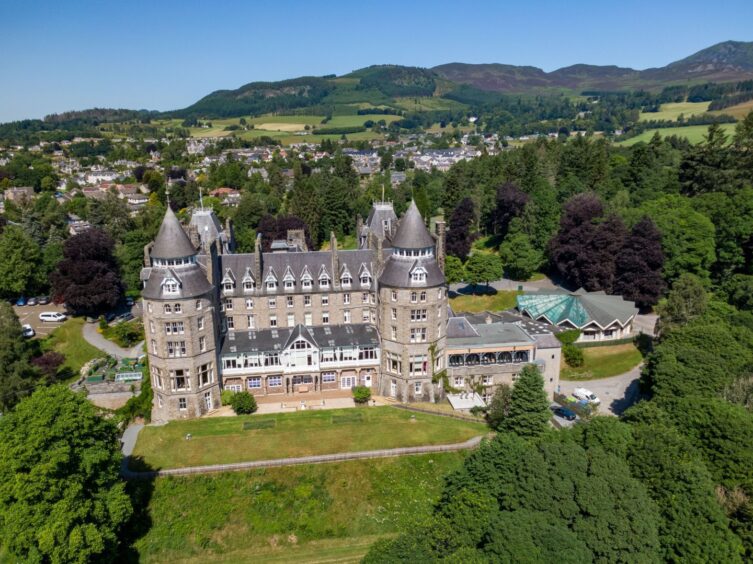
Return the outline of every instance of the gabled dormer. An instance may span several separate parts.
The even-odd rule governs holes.
[[[230,294],[234,291],[236,284],[235,276],[230,268],[226,268],[221,284],[222,290],[224,294]]]
[[[277,276],[271,267],[264,281],[266,291],[273,292],[277,290],[278,280]]]
[[[283,283],[285,291],[292,291],[295,289],[295,285],[296,279],[289,265],[287,267],[283,276]]]
[[[170,275],[165,277],[162,281],[161,286],[162,293],[169,296],[175,296],[180,293],[181,283],[178,277]]]
[[[245,271],[244,275],[242,279],[242,285],[244,293],[248,293],[256,291],[256,281],[254,277],[250,267],[247,267]]]
[[[414,264],[410,271],[410,279],[411,285],[422,285],[426,283],[427,270],[422,265]]]
[[[347,266],[348,265],[343,265],[340,275],[340,283],[343,288],[350,288],[352,284],[353,278]]]
[[[325,266],[323,264],[319,272],[318,279],[319,287],[323,289],[331,288],[331,277],[328,272]]]
[[[372,276],[366,264],[362,262],[359,272],[359,277],[360,283],[362,287],[369,287],[371,284]]]
[[[303,290],[310,290],[313,285],[313,277],[309,271],[308,266],[304,266],[303,270],[300,277],[301,282],[301,286]]]

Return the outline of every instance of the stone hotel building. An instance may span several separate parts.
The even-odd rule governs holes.
[[[155,241],[145,248],[145,267],[142,271],[144,321],[154,396],[153,419],[159,421],[200,416],[220,406],[220,389],[247,390],[256,395],[299,399],[362,385],[403,402],[438,400],[450,389],[457,393],[476,391],[487,400],[500,383],[512,383],[525,363],[538,363],[550,394],[557,388],[559,373],[559,346],[555,339],[529,335],[521,326],[510,322],[476,323],[454,316],[448,305],[448,290],[444,274],[444,223],[440,220],[431,234],[414,202],[399,221],[391,203],[375,203],[366,222],[358,221],[358,250],[338,250],[334,234],[328,251],[308,251],[303,231],[290,230],[286,240],[273,241],[270,252],[262,252],[260,233],[253,253],[235,253],[231,225],[223,226],[209,210],[195,210],[186,229],[169,208]]]

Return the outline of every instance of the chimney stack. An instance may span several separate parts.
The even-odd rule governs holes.
[[[444,273],[445,269],[445,222],[443,218],[436,220],[436,238],[437,236],[436,254],[437,262],[441,271]]]

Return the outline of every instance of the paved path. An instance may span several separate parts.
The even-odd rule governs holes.
[[[121,438],[121,448],[123,456],[120,469],[121,475],[126,476],[131,473],[128,468],[130,457],[133,453],[139,432],[143,429],[144,425],[131,423],[125,430]]]
[[[189,475],[248,470],[252,469],[338,462],[351,460],[372,459],[465,450],[476,448],[484,436],[478,436],[461,443],[451,444],[410,447],[320,455],[234,463],[169,469],[146,472],[134,472],[127,468],[127,457],[121,467],[121,474],[127,479],[149,479],[161,476],[172,476]],[[125,434],[123,448],[124,454],[126,450]],[[129,427],[126,432],[133,428]],[[132,453],[133,444],[130,448]],[[133,432],[138,433],[139,429]]]
[[[597,395],[601,401],[599,413],[606,414],[619,415],[636,402],[639,396],[639,381],[642,365],[642,364],[623,374],[608,378],[585,381],[574,381],[560,380],[560,392],[569,396],[575,388],[580,387],[587,388]]]
[[[126,358],[137,358],[143,354],[143,341],[128,349],[123,348],[103,337],[97,330],[98,324],[86,322],[83,326],[82,334],[85,340],[95,347],[110,355],[119,359]]]

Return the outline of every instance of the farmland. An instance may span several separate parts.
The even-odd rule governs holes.
[[[662,104],[659,112],[641,112],[639,121],[651,121],[655,120],[676,121],[681,115],[688,119],[690,116],[699,115],[707,112],[710,102],[683,102],[681,103],[668,103]]]
[[[663,137],[675,136],[687,138],[691,143],[698,143],[702,141],[708,130],[708,125],[699,125],[697,126],[673,127],[669,128],[649,129],[634,137],[618,142],[618,145],[626,146],[630,146],[640,142],[648,142],[657,131]],[[733,135],[736,124],[729,123],[719,124],[727,135]]]

